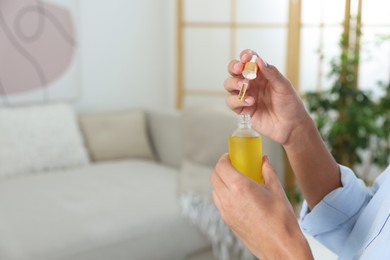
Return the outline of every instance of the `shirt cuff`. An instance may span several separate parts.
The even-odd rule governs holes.
[[[310,211],[306,202],[304,201],[301,212],[300,219],[301,227],[305,233],[314,236],[337,229],[341,224],[345,224],[346,222],[355,220],[357,219],[352,217],[355,216],[366,202],[366,200],[369,195],[369,191],[361,180],[356,177],[352,170],[346,167],[340,165],[340,170],[342,186],[334,190],[328,194]]]

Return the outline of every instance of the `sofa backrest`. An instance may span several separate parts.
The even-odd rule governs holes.
[[[199,106],[197,107],[189,107],[182,112],[182,136],[186,137],[183,141],[183,163],[190,162],[195,164],[214,168],[215,164],[222,154],[228,152],[228,139],[230,135],[237,127],[238,119],[237,115],[225,106]],[[283,149],[281,145],[262,135],[263,143],[263,154],[269,157],[283,184],[284,168],[284,160]]]
[[[181,112],[177,111],[159,110],[148,110],[146,113],[146,119],[149,139],[156,158],[156,159],[162,163],[176,168],[180,167],[182,162],[183,156],[181,118]]]
[[[213,168],[218,159],[222,154],[227,152],[227,148],[229,134],[237,127],[237,116],[225,107],[210,106],[204,107],[192,107],[179,111],[165,109],[161,110],[131,111],[93,114],[80,116],[81,125],[88,149],[91,155],[93,149],[99,151],[108,159],[120,159],[117,153],[115,157],[107,157],[108,148],[113,142],[93,148],[91,136],[100,143],[102,137],[96,134],[96,130],[103,128],[112,132],[110,138],[118,139],[113,146],[117,148],[126,144],[135,156],[124,152],[125,150],[114,150],[125,156],[121,159],[133,158],[155,159],[165,165],[180,169],[185,162],[191,162],[206,167]],[[263,136],[263,153],[269,156],[280,177],[283,177],[284,166],[283,151],[281,146]],[[133,142],[141,142],[141,147],[150,146],[153,155],[144,155],[143,149],[135,148]],[[129,134],[137,139],[127,143],[122,140],[127,140]],[[144,125],[140,119],[142,113],[145,117]],[[86,127],[92,128],[89,132]],[[129,123],[124,123],[125,119]]]
[[[201,106],[196,107],[190,107],[181,111],[151,110],[147,111],[147,125],[149,138],[157,160],[164,164],[179,168],[183,166],[183,162],[190,161],[199,165],[213,168],[216,162],[221,155],[227,151],[229,134],[233,132],[237,126],[237,116],[226,107],[216,106]],[[269,156],[274,166],[283,182],[284,162],[283,147],[263,135],[263,153]]]
[[[186,138],[183,143],[184,149],[183,153],[186,161],[190,161],[195,163],[213,168],[221,156],[223,154],[228,152],[228,140],[231,133],[233,132],[237,125],[237,117],[234,112],[233,112],[225,106],[211,105],[203,106],[191,106],[183,110],[182,129]]]

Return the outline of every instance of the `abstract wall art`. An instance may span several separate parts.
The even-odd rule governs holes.
[[[78,9],[79,1],[75,0],[0,0],[0,106],[30,103],[36,103],[75,99],[79,96],[80,74],[80,69],[78,49]]]

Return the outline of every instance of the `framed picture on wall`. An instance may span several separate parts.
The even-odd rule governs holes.
[[[55,101],[74,100],[80,96],[80,63],[78,37],[79,5],[79,0],[25,0],[21,1],[9,0],[0,0],[0,106],[51,102]]]

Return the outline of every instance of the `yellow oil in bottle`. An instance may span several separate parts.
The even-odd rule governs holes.
[[[259,184],[263,184],[263,180],[261,171],[262,167],[262,138],[256,131],[251,128],[250,123],[250,115],[240,115],[239,123],[239,127],[233,133],[229,138],[229,157],[233,166],[241,173],[245,175],[253,180]]]

